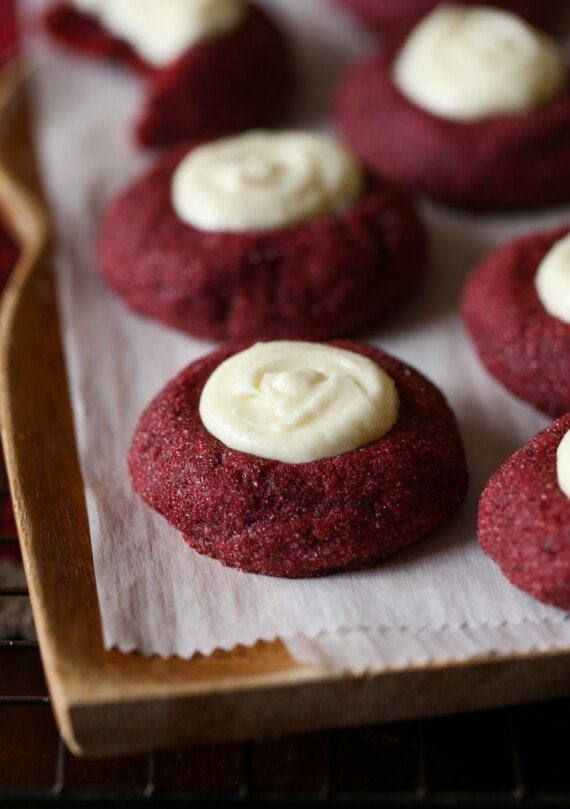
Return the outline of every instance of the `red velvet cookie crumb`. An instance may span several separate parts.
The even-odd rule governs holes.
[[[461,314],[479,355],[488,370],[513,393],[554,418],[570,411],[570,325],[549,314],[538,297],[534,281],[539,264],[555,242],[567,234],[568,227],[551,232],[530,235],[506,245],[493,252],[475,269],[466,283],[461,302]]]
[[[426,235],[406,196],[376,177],[370,176],[365,194],[344,212],[280,230],[238,233],[201,231],[181,221],[172,208],[170,197],[171,174],[187,149],[165,157],[157,166],[123,193],[105,213],[99,239],[99,261],[102,275],[131,308],[194,335],[218,340],[240,340],[284,338],[317,340],[347,334],[391,313],[414,289],[424,273],[427,260]]]
[[[483,549],[499,566],[511,583],[540,601],[565,609],[570,609],[570,499],[558,487],[556,467],[556,454],[559,443],[570,427],[570,414],[566,414],[505,461],[486,486],[480,502],[478,524],[479,539]]]
[[[292,90],[293,74],[288,47],[283,36],[271,19],[260,9],[252,5],[243,23],[225,36],[196,45],[172,63],[160,69],[147,63],[125,42],[110,35],[91,17],[81,13],[68,3],[60,3],[49,10],[46,16],[46,26],[61,42],[93,56],[115,59],[147,78],[147,99],[138,122],[136,132],[138,141],[144,146],[159,146],[206,134],[237,132],[250,127],[271,124],[281,119]]]
[[[291,578],[318,576],[338,571],[368,567],[419,541],[454,512],[463,500],[468,482],[463,448],[453,416],[440,392],[420,374],[376,348],[347,341],[336,341],[331,344],[357,352],[377,362],[395,380],[400,398],[398,421],[382,439],[334,457],[301,464],[291,464],[265,459],[228,448],[204,428],[198,410],[200,395],[207,378],[223,360],[246,346],[227,347],[188,366],[160,393],[143,414],[135,432],[129,455],[129,467],[134,490],[183,534],[186,542],[199,552],[244,571]]]

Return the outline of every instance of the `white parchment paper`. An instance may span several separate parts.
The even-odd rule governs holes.
[[[140,99],[141,87],[115,68],[92,63],[56,48],[38,32],[30,36],[29,52],[36,71],[34,99],[40,154],[58,233],[57,275],[67,363],[88,509],[105,646],[151,654],[183,656],[281,637],[298,659],[323,663],[336,669],[389,668],[425,662],[469,659],[482,653],[570,648],[569,614],[540,604],[513,588],[479,549],[475,534],[477,500],[483,485],[502,460],[548,423],[547,419],[508,394],[483,371],[459,323],[455,306],[465,274],[490,248],[519,233],[569,220],[570,208],[533,216],[473,217],[421,204],[434,243],[431,274],[414,303],[388,323],[362,336],[422,370],[443,389],[459,420],[466,445],[471,477],[469,500],[457,516],[421,544],[373,570],[304,581],[279,580],[230,570],[186,547],[177,532],[132,494],[126,467],[126,452],[139,414],[155,394],[181,367],[214,348],[213,344],[195,340],[127,312],[120,301],[99,281],[94,256],[98,215],[111,196],[152,159],[134,151],[128,133]],[[304,85],[291,125],[322,128],[330,85],[351,60],[371,49],[370,37],[326,0],[266,0],[264,4],[279,14],[295,38]],[[26,11],[38,12],[43,0],[28,0]]]

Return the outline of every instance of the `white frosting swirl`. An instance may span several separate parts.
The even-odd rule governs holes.
[[[570,498],[570,430],[566,432],[557,448],[557,474],[558,484],[563,493]]]
[[[399,403],[395,383],[376,363],[357,353],[324,344],[296,341],[274,341],[266,343],[258,343],[223,362],[212,374],[204,387],[200,402],[200,414],[205,427],[228,447],[261,457],[289,463],[303,463],[337,455],[359,447],[380,438],[390,430],[397,418]]]
[[[538,297],[549,314],[561,320],[566,323],[570,323],[570,233],[553,245],[540,264],[535,277],[535,286]]]
[[[363,184],[363,171],[358,161],[330,137],[316,133],[254,131],[233,137],[223,138],[194,149],[177,167],[172,180],[172,203],[179,217],[185,222],[205,231],[242,231],[281,228],[344,210],[360,194]]]
[[[223,35],[238,25],[245,12],[246,6],[244,0],[71,0],[77,9],[96,18],[101,25],[115,36],[124,40],[146,61],[156,67],[162,67],[172,62],[197,43]]]
[[[487,6],[463,7],[450,6],[437,9],[425,17],[411,33],[395,61],[393,77],[399,90],[417,105],[436,115],[453,120],[468,121],[496,115],[523,113],[543,106],[561,94],[566,83],[567,69],[562,49],[551,37],[533,28],[513,14]]]

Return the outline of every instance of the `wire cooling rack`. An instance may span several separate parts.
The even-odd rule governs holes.
[[[448,717],[361,727],[221,746],[196,746],[99,761],[82,761],[69,754],[54,724],[36,642],[16,637],[0,641],[0,808],[28,806],[40,807],[151,807],[323,806],[376,807],[472,807],[489,806],[570,807],[570,772],[566,736],[570,723],[570,700]],[[27,599],[26,588],[0,588],[0,602],[4,599]],[[0,548],[18,544],[15,536],[0,536]]]

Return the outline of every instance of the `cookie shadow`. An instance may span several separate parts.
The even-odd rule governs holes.
[[[460,428],[465,448],[469,473],[469,488],[464,502],[448,520],[428,534],[417,544],[399,553],[382,564],[394,572],[415,566],[427,558],[443,563],[460,549],[477,543],[477,514],[480,497],[487,482],[505,460],[524,445],[531,436],[516,428],[497,429],[480,418],[475,416],[461,421]],[[544,427],[545,417],[536,413],[536,433]],[[368,571],[362,571],[359,575],[366,576]]]
[[[467,277],[493,247],[493,243],[468,216],[438,209],[430,203],[423,203],[421,213],[428,231],[430,248],[430,258],[426,275],[410,300],[378,329],[376,336],[382,338],[385,334],[428,326],[457,311],[462,291]]]

